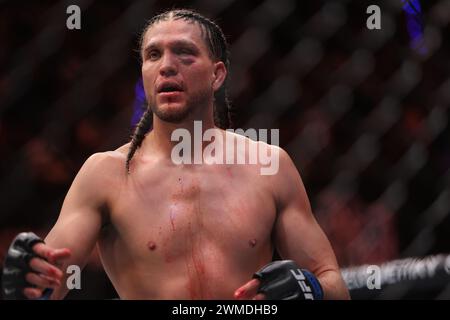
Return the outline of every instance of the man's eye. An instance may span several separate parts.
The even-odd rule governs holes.
[[[178,53],[182,55],[193,55],[193,54],[192,50],[185,48],[181,48],[183,49],[179,49]]]
[[[150,51],[148,54],[148,58],[151,60],[155,60],[159,58],[160,56],[159,52],[157,51]]]

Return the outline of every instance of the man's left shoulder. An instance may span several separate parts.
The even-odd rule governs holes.
[[[276,161],[278,165],[276,166],[277,170],[270,176],[278,177],[282,176],[286,174],[291,174],[297,171],[294,163],[288,152],[281,147],[277,145],[272,145],[267,143],[263,141],[257,141],[258,149],[263,151],[272,161]]]

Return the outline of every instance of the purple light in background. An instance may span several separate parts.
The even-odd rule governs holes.
[[[428,52],[424,40],[424,29],[422,17],[422,11],[419,0],[402,0],[403,5],[403,9],[405,13],[407,21],[406,20],[407,28],[410,38],[410,47],[415,51],[421,55],[426,55]]]
[[[135,99],[133,105],[133,112],[131,120],[131,127],[134,128],[137,124],[142,116],[147,107],[147,105],[143,84],[142,78],[140,78],[137,82],[135,88]]]

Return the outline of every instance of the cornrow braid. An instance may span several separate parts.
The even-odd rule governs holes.
[[[164,12],[155,16],[148,21],[141,35],[139,45],[142,51],[145,34],[152,26],[161,21],[165,21],[169,19],[177,20],[181,19],[188,21],[197,23],[200,27],[211,57],[215,61],[222,61],[229,71],[229,51],[226,39],[220,27],[211,20],[192,10],[184,9],[177,9]],[[233,124],[234,114],[228,97],[227,84],[227,78],[221,86],[215,93],[214,110],[214,122],[217,127],[224,129],[230,128]],[[131,139],[131,145],[127,157],[126,168],[129,173],[130,162],[136,151],[141,145],[146,133],[150,129],[152,122],[152,115],[150,106],[143,115],[135,129]]]
[[[152,124],[152,113],[150,109],[151,108],[147,108],[145,112],[144,112],[135,129],[131,141],[131,145],[127,157],[126,163],[126,167],[127,173],[129,173],[130,163],[133,156],[136,151],[141,145],[144,139],[146,134],[149,130]]]

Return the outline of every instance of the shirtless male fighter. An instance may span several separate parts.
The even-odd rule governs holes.
[[[329,242],[313,216],[301,177],[286,152],[276,146],[272,146],[223,130],[230,125],[225,83],[229,63],[227,45],[221,29],[210,20],[191,10],[170,10],[152,18],[143,33],[141,44],[143,82],[149,107],[138,124],[131,142],[113,151],[97,153],[88,158],[74,180],[64,201],[58,220],[44,240],[31,233],[21,233],[14,240],[5,259],[3,279],[3,292],[6,299],[34,299],[41,298],[62,299],[67,293],[65,269],[70,265],[84,266],[96,243],[105,270],[121,299],[348,299],[349,294],[341,276],[337,262]],[[204,130],[211,129],[225,138],[234,138],[247,146],[262,145],[279,154],[279,171],[273,175],[260,175],[260,164],[174,164],[171,155],[175,142],[171,140],[172,131],[181,128],[193,131],[194,121],[201,121]],[[283,260],[272,262],[275,249]],[[236,151],[248,153],[251,148]],[[148,133],[150,125],[154,128]]]

